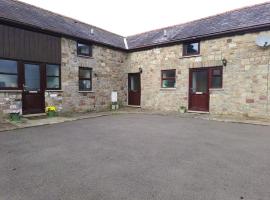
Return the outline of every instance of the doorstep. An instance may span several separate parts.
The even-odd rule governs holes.
[[[141,106],[139,105],[127,105],[127,107],[136,108],[141,108]]]
[[[39,113],[35,114],[31,114],[21,115],[25,118],[29,118],[38,117],[46,116],[46,113]]]
[[[191,113],[205,114],[210,114],[210,112],[208,111],[199,111],[189,110],[186,112]]]

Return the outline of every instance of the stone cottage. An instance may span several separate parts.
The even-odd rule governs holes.
[[[109,108],[111,101],[111,92],[116,91],[118,95],[118,100],[122,105],[135,106],[153,110],[176,111],[181,107],[185,107],[189,112],[208,112],[216,114],[230,114],[270,118],[270,90],[269,77],[270,66],[270,7],[270,3],[265,3],[228,12],[179,25],[164,28],[127,37],[123,37],[91,25],[14,0],[0,0],[0,112],[5,114],[17,109],[24,115],[44,112],[47,105],[56,105],[61,112],[81,112],[95,110],[105,110]]]

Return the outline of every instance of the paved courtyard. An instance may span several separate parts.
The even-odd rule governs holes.
[[[37,127],[6,132],[0,132],[0,200],[236,200],[240,199],[253,200],[270,200],[270,126],[261,126],[211,121],[170,116],[135,114],[122,114],[70,122],[54,125]]]

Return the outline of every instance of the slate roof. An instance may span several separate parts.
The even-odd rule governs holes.
[[[78,21],[55,13],[46,10],[21,2],[14,0],[0,0],[0,19],[6,19],[21,23],[28,25],[34,26],[38,28],[71,36],[78,38],[85,39],[104,44],[119,48],[125,48],[124,40],[123,37],[96,27]],[[91,34],[91,27],[94,31],[94,34]]]
[[[240,30],[250,30],[254,28],[265,27],[270,28],[270,2],[264,3],[227,12],[217,15],[182,24],[168,27],[130,36],[126,38],[102,29],[49,11],[15,0],[0,0],[0,21],[10,21],[34,27],[35,28],[57,33],[70,36],[77,38],[84,39],[122,49],[126,49],[135,50],[141,48],[170,43],[184,41],[197,38],[202,38],[227,33],[236,32]],[[91,30],[93,28],[95,34],[91,34]],[[164,35],[164,30],[166,30],[166,38]]]
[[[250,29],[253,27],[266,26],[270,28],[270,2],[266,2],[268,3],[259,4],[252,6],[239,9],[227,12],[217,15],[190,22],[182,24],[160,29],[147,32],[128,37],[127,40],[130,49],[143,48],[141,47],[151,46],[159,44],[169,43],[175,41],[182,41],[194,38],[201,38],[212,35],[218,35],[222,33],[230,32],[234,32],[241,29]],[[167,33],[167,37],[164,37],[164,29]]]

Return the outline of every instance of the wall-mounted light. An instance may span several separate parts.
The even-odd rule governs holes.
[[[226,60],[228,59],[224,58],[222,59],[222,63],[224,67],[227,66],[228,61]]]
[[[139,71],[142,75],[143,70],[140,66]]]

